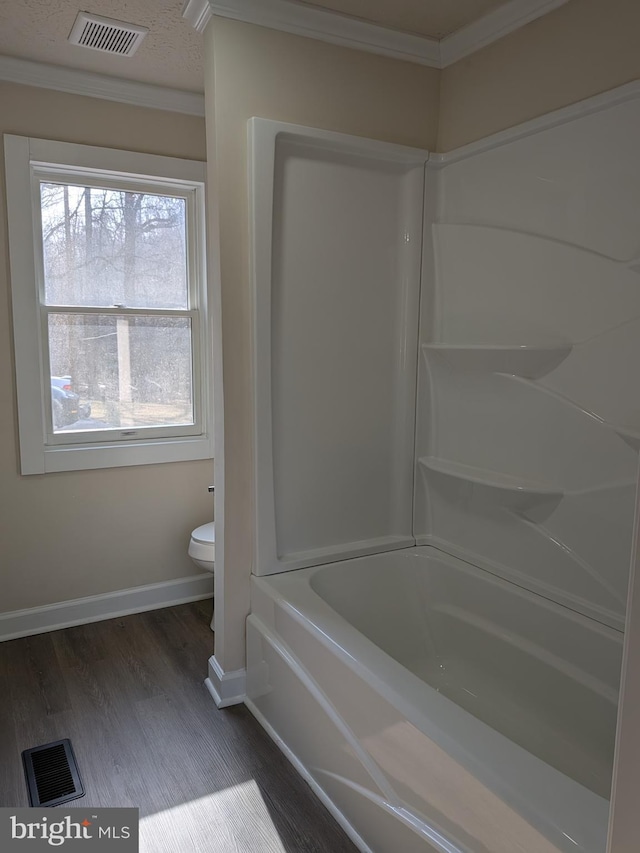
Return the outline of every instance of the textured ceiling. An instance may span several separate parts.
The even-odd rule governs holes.
[[[384,26],[438,39],[447,35],[474,21],[503,4],[507,0],[305,0],[306,5],[313,5],[370,21]]]
[[[195,92],[203,92],[202,37],[181,16],[183,0],[0,0],[0,55],[12,56]],[[293,0],[359,18],[388,27],[440,39],[504,4],[505,0],[312,0]],[[69,44],[67,38],[79,10],[149,27],[150,31],[133,57],[117,57]]]
[[[0,54],[28,59],[196,92],[203,92],[202,37],[181,16],[183,0],[0,0]],[[133,57],[119,57],[69,44],[67,39],[77,14],[81,10],[148,27],[150,31]]]

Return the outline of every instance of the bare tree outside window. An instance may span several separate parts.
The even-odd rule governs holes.
[[[153,193],[40,181],[44,279],[44,303],[47,307],[49,365],[51,376],[53,433],[112,429],[129,430],[157,426],[177,426],[194,424],[193,365],[193,327],[188,282],[187,218],[185,198]]]

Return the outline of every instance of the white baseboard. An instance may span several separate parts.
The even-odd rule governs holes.
[[[179,579],[82,598],[60,602],[46,606],[0,613],[0,641],[4,641],[141,612],[209,598],[213,596],[213,576],[208,573]]]
[[[218,708],[223,708],[244,702],[246,697],[246,668],[227,672],[223,671],[215,657],[211,656],[209,660],[209,675],[204,683],[211,694]]]

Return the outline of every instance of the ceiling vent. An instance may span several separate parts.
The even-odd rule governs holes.
[[[68,39],[70,43],[103,52],[125,56],[131,56],[135,53],[144,37],[149,32],[147,28],[128,23],[84,12],[79,12]]]

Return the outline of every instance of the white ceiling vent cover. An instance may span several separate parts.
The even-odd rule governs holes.
[[[100,51],[125,56],[132,56],[149,30],[144,27],[84,12],[79,12],[68,39],[70,43]]]

